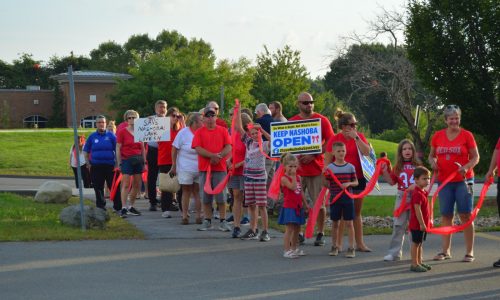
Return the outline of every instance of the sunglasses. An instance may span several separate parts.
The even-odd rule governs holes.
[[[353,123],[345,124],[345,126],[350,126],[352,128],[356,128],[357,124],[356,122]]]
[[[215,110],[219,110],[219,107],[209,107]]]
[[[206,113],[205,117],[210,118],[214,118],[215,116],[215,114],[211,113],[207,114]]]
[[[182,117],[181,115],[177,115],[175,114],[171,116],[174,118],[178,118],[178,119]]]
[[[456,105],[449,105],[445,108],[448,109],[458,109],[460,108]]]
[[[314,101],[302,101],[298,102],[301,103],[303,105],[313,105],[314,103]]]
[[[127,119],[136,119],[138,117],[127,117]]]

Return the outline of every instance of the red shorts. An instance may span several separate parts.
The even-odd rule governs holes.
[[[250,206],[255,205],[261,207],[267,206],[267,195],[266,182],[266,178],[261,179],[257,179],[251,178],[245,176],[244,183],[244,206]]]

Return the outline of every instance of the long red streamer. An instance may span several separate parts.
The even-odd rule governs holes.
[[[463,230],[472,224],[480,210],[484,201],[484,199],[489,188],[493,182],[493,178],[489,178],[484,184],[479,197],[478,202],[476,206],[472,212],[469,220],[463,224],[450,226],[434,227],[433,228],[432,223],[426,232],[437,234],[441,234],[446,235],[456,233]],[[438,194],[439,189],[437,190],[434,196]],[[433,197],[433,201],[436,199]],[[454,175],[456,174],[451,174]],[[432,211],[431,214],[432,216]]]
[[[281,178],[283,177],[284,173],[284,169],[283,165],[280,165],[277,170],[276,169],[275,175],[272,180],[268,191],[268,197],[276,201],[279,199],[281,183]]]
[[[121,171],[115,170],[115,174],[114,175],[111,189],[110,194],[110,200],[113,201],[114,201],[118,187],[119,187],[122,177]]]
[[[318,196],[312,209],[309,209],[309,214],[306,226],[305,235],[306,238],[311,238],[313,237],[314,229],[319,212],[324,203],[325,199],[325,195],[326,196],[328,192],[328,188],[324,187],[323,187]]]

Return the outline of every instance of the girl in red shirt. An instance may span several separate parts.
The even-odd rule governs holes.
[[[301,185],[300,176],[297,175],[297,170],[299,166],[299,161],[293,154],[285,153],[280,160],[284,167],[284,174],[280,181],[282,190],[284,197],[284,202],[278,220],[278,224],[286,226],[284,237],[284,258],[296,258],[305,255],[305,253],[298,249],[298,240],[301,225],[305,224],[305,215],[303,207],[307,205],[305,201],[305,197]]]

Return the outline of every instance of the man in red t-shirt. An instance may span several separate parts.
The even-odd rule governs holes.
[[[323,154],[308,154],[298,156],[299,160],[299,168],[297,173],[301,178],[301,184],[304,191],[307,191],[312,201],[316,201],[317,198],[322,188],[322,170],[324,166],[323,159]],[[312,119],[320,119],[321,125],[321,133],[323,146],[325,142],[335,135],[330,122],[325,116],[313,111],[314,107],[314,101],[312,95],[306,92],[302,92],[298,97],[297,104],[300,113],[289,119],[289,121]],[[325,245],[324,237],[324,224],[326,216],[325,206],[323,205],[318,216],[317,222],[318,232],[314,246],[321,246]]]
[[[207,106],[205,107],[214,109],[214,110],[216,114],[216,125],[221,126],[225,128],[228,128],[228,126],[226,122],[222,119],[218,118],[219,114],[219,105],[214,101],[210,101],[207,105]]]
[[[211,171],[211,186],[214,187],[224,180],[227,174],[226,160],[225,157],[230,153],[232,148],[229,134],[226,128],[216,125],[216,121],[217,117],[215,108],[207,107],[204,110],[204,119],[203,117],[204,126],[200,128],[195,132],[191,147],[197,151],[198,155],[198,168],[200,172],[199,184],[200,188],[200,195],[202,199],[205,217],[202,226],[197,230],[204,231],[212,228],[211,220],[212,216],[212,204],[214,197],[218,205],[220,220],[219,230],[223,231],[231,231],[231,228],[225,219],[226,209],[224,192],[214,195],[210,195],[204,191],[204,186],[207,179],[207,171],[210,165]]]

